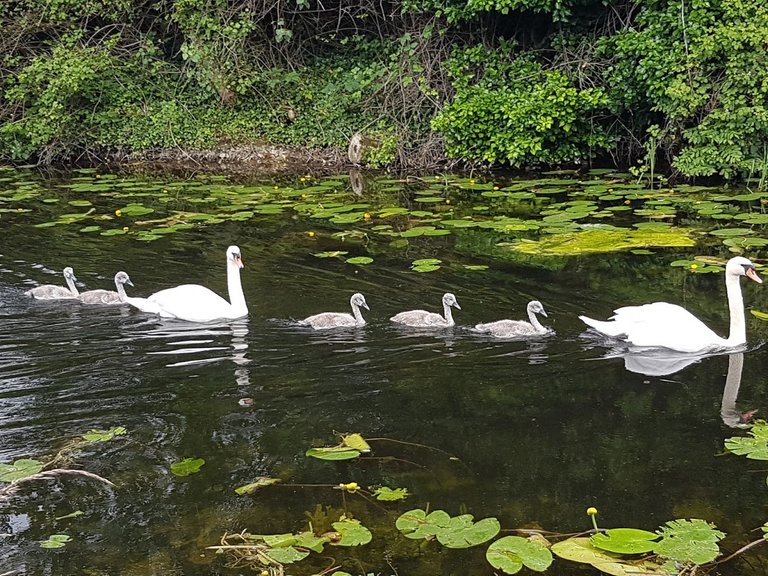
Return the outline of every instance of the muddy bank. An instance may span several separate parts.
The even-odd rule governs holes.
[[[224,172],[234,174],[254,176],[268,176],[341,173],[355,167],[348,159],[346,150],[325,148],[305,148],[266,144],[239,144],[219,147],[209,150],[192,150],[170,149],[137,153],[111,155],[108,163],[114,167],[130,170],[139,170],[193,172]]]

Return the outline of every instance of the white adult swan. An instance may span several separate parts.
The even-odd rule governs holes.
[[[75,284],[77,280],[72,267],[64,267],[63,274],[68,288],[55,285],[43,285],[29,290],[24,293],[25,295],[36,299],[47,300],[70,299],[78,298],[79,292]]]
[[[451,307],[461,309],[455,297],[452,293],[445,293],[442,299],[444,312],[444,316],[423,310],[416,310],[401,312],[390,318],[392,322],[413,327],[422,327],[426,328],[437,327],[451,327],[455,325],[452,315]]]
[[[489,323],[476,324],[475,330],[480,332],[487,333],[495,337],[504,338],[509,338],[531,336],[544,334],[551,331],[542,325],[535,314],[540,314],[547,318],[547,315],[542,304],[539,301],[535,300],[528,303],[527,310],[529,322],[512,320],[501,320]]]
[[[739,276],[745,276],[758,283],[762,283],[751,261],[743,257],[734,257],[727,262],[725,270],[725,279],[730,317],[730,333],[728,338],[721,338],[689,312],[680,306],[663,302],[619,308],[608,321],[599,321],[583,316],[578,316],[582,321],[604,335],[619,338],[635,346],[644,347],[661,347],[683,352],[697,352],[708,349],[727,348],[735,348],[746,343],[745,318]]]
[[[317,330],[322,329],[362,326],[366,323],[360,311],[360,307],[370,310],[362,293],[354,293],[350,299],[350,303],[352,310],[352,314],[328,312],[316,314],[299,321],[299,324],[308,325]]]
[[[127,302],[127,297],[124,286],[126,284],[133,286],[131,280],[126,272],[120,271],[115,275],[114,280],[117,291],[113,291],[100,289],[87,291],[80,294],[78,299],[85,304],[112,305],[122,304]]]
[[[248,312],[241,284],[240,271],[243,267],[239,247],[230,245],[226,251],[228,291],[230,303],[209,289],[200,285],[188,284],[160,291],[146,298],[126,298],[128,303],[145,312],[156,313],[162,317],[194,322],[207,322],[223,319],[233,319],[246,316]]]

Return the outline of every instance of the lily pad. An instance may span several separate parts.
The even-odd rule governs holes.
[[[105,442],[111,440],[116,436],[125,435],[127,431],[125,427],[119,426],[121,427],[114,427],[109,430],[103,430],[93,429],[81,436],[88,442]]]
[[[397,529],[407,538],[412,539],[433,539],[438,532],[449,525],[451,518],[445,511],[439,510],[434,511],[428,514],[423,510],[419,509],[415,509],[404,513],[397,519],[395,524]]]
[[[608,530],[603,533],[597,533],[591,537],[591,542],[594,547],[605,551],[620,554],[636,554],[649,552],[654,549],[658,535],[654,533],[643,530],[627,528],[617,528]]]
[[[440,543],[446,547],[455,549],[466,548],[478,545],[488,541],[495,537],[500,532],[500,526],[499,521],[495,518],[485,518],[477,522],[473,522],[473,516],[469,514],[465,514],[457,517],[453,517],[447,527],[437,533],[437,538]]]
[[[408,495],[408,490],[405,488],[397,488],[393,489],[388,487],[379,487],[372,492],[376,499],[382,501],[397,501],[404,500]]]
[[[359,546],[369,543],[372,539],[372,535],[370,531],[357,520],[344,518],[339,521],[332,524],[333,528],[341,535],[341,539],[337,541],[332,541],[331,544],[337,546]]]
[[[173,474],[181,477],[185,477],[199,472],[201,467],[205,464],[205,460],[201,458],[194,459],[190,458],[187,458],[181,461],[171,464],[170,469]]]
[[[534,571],[543,572],[550,566],[553,560],[551,552],[543,545],[518,536],[506,536],[492,543],[486,551],[486,558],[491,565],[507,574],[515,574],[524,566]]]
[[[355,433],[342,436],[342,441],[340,445],[331,447],[311,448],[306,451],[305,455],[311,457],[323,460],[344,460],[356,458],[363,454],[370,453],[370,446],[360,434]]]
[[[31,476],[40,472],[43,468],[43,463],[33,459],[20,459],[11,464],[0,464],[0,482],[10,482]]]
[[[358,265],[366,265],[372,263],[375,259],[365,256],[355,257],[346,259],[346,263]]]
[[[326,251],[324,252],[313,253],[313,257],[314,256],[318,258],[335,258],[349,254],[345,251]]]
[[[71,541],[71,537],[67,535],[61,534],[55,534],[50,536],[47,540],[40,542],[40,547],[52,549],[64,547],[67,543]]]
[[[663,537],[656,545],[653,550],[658,555],[678,562],[702,565],[713,561],[720,553],[717,542],[725,537],[724,533],[715,529],[714,525],[700,519],[682,519],[667,522],[658,532]]]
[[[612,576],[636,576],[644,574],[658,574],[659,566],[652,564],[645,565],[627,562],[594,548],[591,544],[589,538],[570,538],[552,545],[551,552],[560,558],[580,563],[590,564],[597,569]]]
[[[235,491],[238,495],[243,495],[250,494],[261,488],[277,484],[281,482],[282,480],[278,478],[260,477],[253,482],[236,488]]]
[[[276,547],[270,548],[264,551],[264,554],[275,563],[280,564],[289,564],[300,561],[306,558],[311,553],[307,550],[300,550],[291,546],[285,547]]]
[[[750,459],[759,460],[768,460],[768,424],[764,420],[760,420],[751,426],[749,433],[749,437],[732,437],[725,440],[725,448],[734,454],[745,456]]]
[[[146,207],[142,204],[135,203],[131,203],[119,209],[121,214],[127,216],[140,216],[152,213],[154,212],[154,209]]]

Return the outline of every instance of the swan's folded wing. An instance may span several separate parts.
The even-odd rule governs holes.
[[[700,320],[681,306],[662,302],[642,306],[621,308],[617,310],[613,321],[632,344],[643,347],[663,347],[686,352],[693,352],[717,345],[722,339]]]
[[[150,296],[147,300],[158,307],[161,316],[196,322],[206,322],[219,319],[232,317],[232,305],[220,296],[206,287],[199,285],[188,284],[160,291]]]

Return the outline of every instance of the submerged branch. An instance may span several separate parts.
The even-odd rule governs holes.
[[[116,487],[112,482],[96,474],[82,470],[58,468],[44,471],[14,481],[4,488],[0,488],[0,498],[11,497],[17,493],[21,485],[29,482],[43,480],[53,480],[63,476],[78,476],[94,480],[103,483],[112,488]]]

